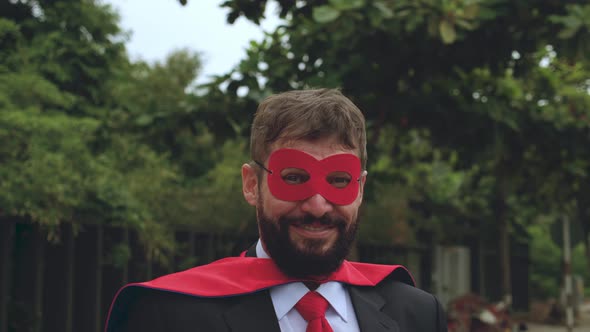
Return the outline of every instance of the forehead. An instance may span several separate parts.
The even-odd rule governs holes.
[[[358,157],[359,155],[357,149],[351,149],[340,142],[334,137],[330,137],[313,140],[279,140],[272,144],[270,150],[269,157],[274,151],[285,148],[294,149],[302,151],[310,155],[319,160],[324,159],[330,156],[338,154],[347,153],[353,154]]]

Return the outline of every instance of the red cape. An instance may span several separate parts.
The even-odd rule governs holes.
[[[335,281],[357,286],[374,286],[390,275],[397,280],[413,286],[415,282],[406,268],[400,265],[384,265],[350,262],[345,260],[339,269],[326,278],[318,279],[298,279],[289,277],[282,273],[271,259],[244,257],[229,257],[212,263],[176,273],[166,275],[148,282],[128,284],[119,290],[112,303],[107,320],[105,331],[109,331],[124,314],[128,305],[133,299],[134,289],[145,288],[184,294],[197,297],[223,297],[243,295],[256,292],[276,286],[293,282],[306,281],[324,282]]]

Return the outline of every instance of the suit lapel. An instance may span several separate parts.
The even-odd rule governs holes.
[[[243,296],[240,302],[224,313],[224,318],[228,326],[230,331],[242,332],[263,331],[280,332],[280,329],[270,295],[267,289],[266,290]],[[246,257],[256,257],[256,242],[246,251]]]
[[[355,311],[360,330],[361,331],[378,331],[399,332],[400,330],[398,323],[390,317],[385,314],[381,310],[385,304],[385,300],[381,297],[373,287],[360,287],[350,286],[349,292]]]
[[[262,331],[279,332],[280,330],[274,308],[268,291],[264,290],[253,294],[243,296],[242,300],[237,304],[224,313],[225,320],[231,331],[242,332]]]

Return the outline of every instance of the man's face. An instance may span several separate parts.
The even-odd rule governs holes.
[[[340,200],[332,196],[318,192],[306,198],[295,200],[284,200],[277,198],[277,191],[273,187],[274,193],[269,187],[268,172],[263,172],[260,178],[256,177],[256,171],[251,165],[244,165],[242,171],[244,183],[244,194],[248,202],[256,207],[261,239],[265,249],[283,271],[290,275],[298,277],[327,275],[337,269],[347,254],[354,239],[358,225],[358,212],[362,199],[362,192],[365,180],[365,174],[346,174],[347,167],[329,166],[328,175],[325,180],[336,187],[350,185],[360,178],[360,186],[355,186],[355,195],[345,200],[346,205],[342,205]],[[352,154],[357,157],[359,152],[344,147],[334,138],[327,138],[311,142],[305,141],[276,142],[272,147],[270,157],[276,150],[291,149],[310,155],[313,163],[325,164],[328,157],[339,159],[344,154]],[[303,185],[315,175],[313,169],[304,170],[300,167],[285,167],[273,171],[272,176],[278,177],[286,183],[293,186]],[[260,161],[268,166],[270,160]],[[360,170],[358,158],[356,168]]]

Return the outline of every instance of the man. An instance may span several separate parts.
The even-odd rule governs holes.
[[[150,282],[125,287],[115,298],[107,325],[106,331],[245,331],[408,331],[417,332],[446,331],[445,315],[436,297],[413,287],[413,279],[403,267],[356,263],[345,260],[355,237],[366,178],[366,137],[364,117],[358,108],[337,90],[320,89],[288,92],[272,96],[263,101],[256,112],[251,132],[251,162],[242,166],[243,193],[247,202],[256,208],[260,240],[241,257],[228,258],[200,267],[163,277]]]

